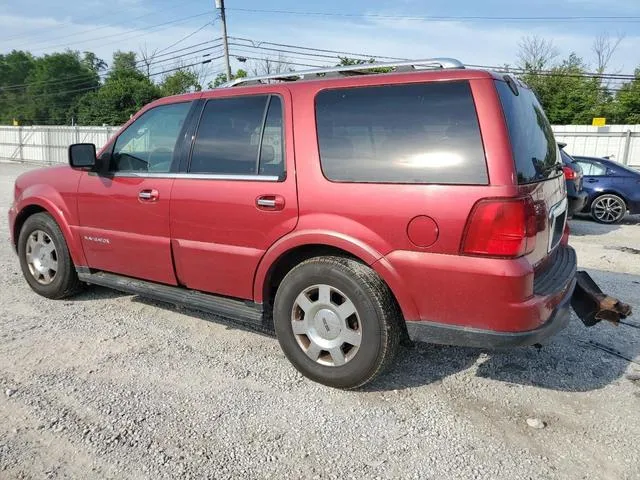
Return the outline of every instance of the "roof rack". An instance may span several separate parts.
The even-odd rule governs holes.
[[[464,68],[464,65],[458,60],[450,58],[431,58],[433,59],[412,60],[397,62],[371,63],[343,66],[314,69],[294,72],[281,72],[276,74],[272,74],[252,77],[238,78],[223,84],[219,88],[226,88],[244,84],[257,83],[261,83],[266,80],[294,81],[307,78],[324,78],[335,75],[357,75],[362,74],[381,73],[379,72],[370,72],[371,69],[388,68],[392,68],[396,71],[410,71],[420,69],[415,67],[450,69],[457,69]]]

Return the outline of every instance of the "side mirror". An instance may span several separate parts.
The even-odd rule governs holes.
[[[608,176],[612,176],[616,175],[616,172],[613,170],[609,168],[608,168],[606,172],[607,177]]]
[[[90,143],[71,144],[68,151],[69,157],[69,163],[72,168],[94,168],[96,164],[96,149],[94,144]]]

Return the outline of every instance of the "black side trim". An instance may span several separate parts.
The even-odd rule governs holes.
[[[534,280],[534,295],[545,296],[553,294],[561,290],[571,278],[575,277],[577,269],[577,259],[575,251],[572,247],[568,246],[560,245],[552,254],[551,258],[543,271],[536,272]]]
[[[502,332],[450,325],[424,321],[406,321],[407,328],[411,340],[437,344],[484,348],[495,348],[525,346],[532,345],[554,335],[567,326],[570,319],[570,300],[573,294],[576,282],[575,277],[568,286],[564,297],[547,322],[537,329],[520,332]]]
[[[76,269],[80,280],[89,283],[103,286],[124,292],[138,295],[169,303],[178,304],[205,311],[240,323],[247,324],[263,328],[263,309],[261,304],[208,294],[193,290],[150,282],[105,272],[90,273],[86,267],[80,267]]]

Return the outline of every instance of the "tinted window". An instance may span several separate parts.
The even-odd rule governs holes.
[[[496,80],[496,85],[501,101],[510,136],[511,145],[517,174],[518,183],[523,184],[541,181],[561,173],[555,166],[559,162],[558,149],[551,127],[541,106],[532,91],[526,88],[519,88],[517,96],[505,82]]]
[[[162,105],[148,110],[137,119],[120,134],[115,143],[111,161],[110,170],[114,172],[147,172],[166,173],[170,171],[175,147],[181,130],[190,107],[191,102]]]
[[[601,176],[606,175],[607,168],[601,164],[592,162],[586,162],[580,161],[576,162],[581,166],[584,175],[591,176]]]
[[[485,158],[474,103],[468,82],[436,82],[425,84],[398,85],[326,90],[316,96],[316,116],[320,157],[323,172],[328,179],[336,181],[359,182],[434,183],[461,184],[486,184],[488,180]]]
[[[282,120],[282,111],[280,99],[276,96],[248,96],[209,100],[206,104],[200,122],[190,164],[190,172],[197,173],[227,174],[234,175],[255,175],[259,172],[269,175],[278,175],[283,169]]]

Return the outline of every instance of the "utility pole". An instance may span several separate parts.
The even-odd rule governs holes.
[[[227,81],[231,81],[232,77],[229,56],[229,52],[227,34],[226,20],[225,11],[224,0],[215,0],[215,7],[219,10],[222,27],[222,36],[224,53],[226,72]]]

